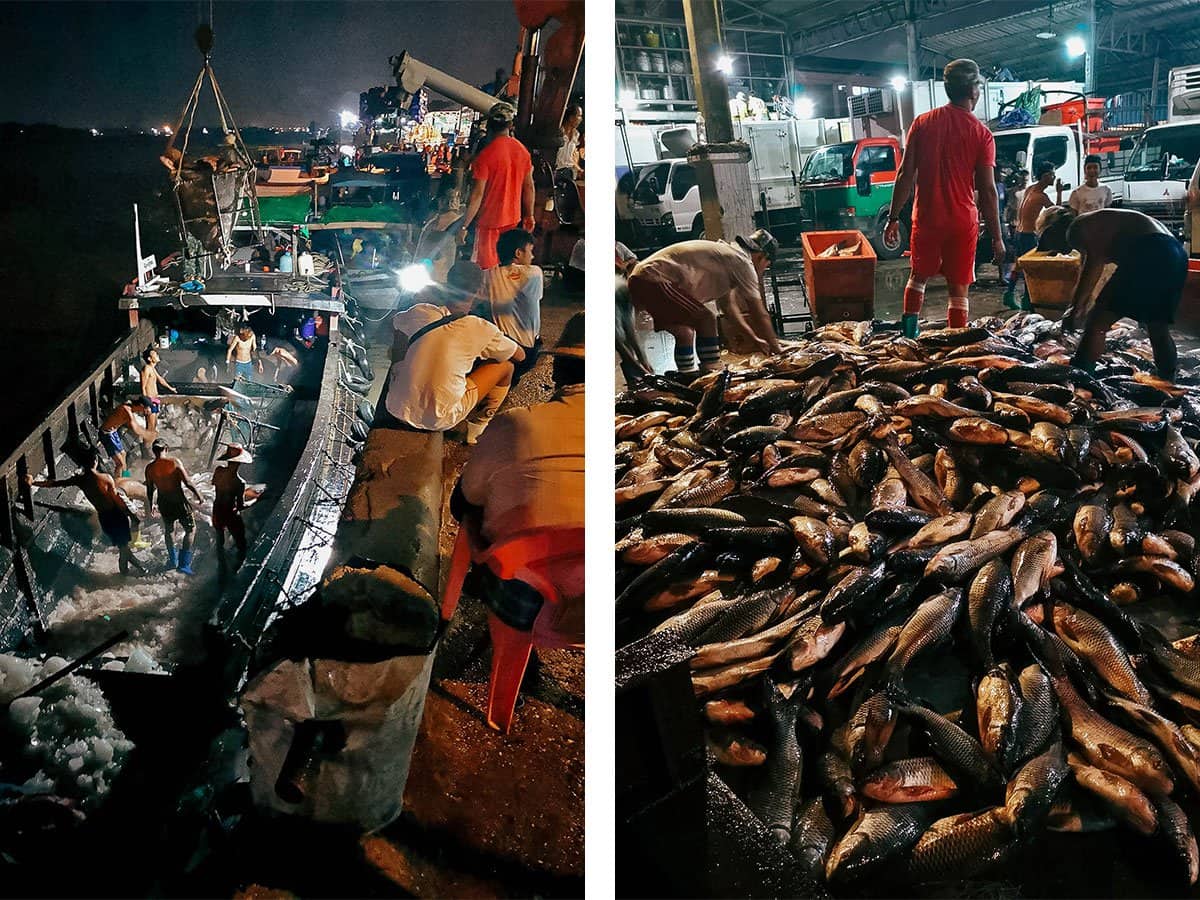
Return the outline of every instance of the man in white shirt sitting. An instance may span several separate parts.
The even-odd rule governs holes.
[[[500,264],[484,272],[491,309],[490,319],[504,335],[512,339],[522,348],[525,358],[515,366],[514,380],[518,379],[535,364],[540,346],[540,305],[544,291],[544,278],[541,268],[533,264],[534,237],[523,229],[513,229],[500,235],[497,245],[497,253]]]
[[[468,313],[481,293],[483,274],[475,263],[463,261],[451,268],[446,285],[432,299],[442,299],[444,304],[420,303],[392,317],[395,336],[392,365],[375,423],[379,427],[405,427],[429,431],[449,431],[465,425],[465,442],[474,445],[506,397],[512,381],[514,363],[524,360],[523,350],[489,321]]]
[[[1067,204],[1079,215],[1112,206],[1112,193],[1110,187],[1098,184],[1101,168],[1101,156],[1094,154],[1086,156],[1084,168],[1085,183],[1073,189]]]

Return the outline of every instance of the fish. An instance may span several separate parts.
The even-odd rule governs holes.
[[[1147,705],[1152,702],[1149,692],[1137,676],[1126,652],[1117,639],[1100,620],[1083,610],[1061,603],[1056,603],[1053,610],[1053,619],[1055,631],[1076,654],[1087,661],[1100,676],[1104,682],[1120,693],[1143,705]]]
[[[971,415],[963,417],[954,421],[948,428],[948,435],[954,440],[964,444],[990,446],[1007,444],[1009,440],[1008,431],[1002,426],[980,417]]]
[[[967,593],[967,606],[972,646],[981,665],[988,670],[993,668],[992,636],[996,620],[1001,610],[1013,602],[1013,580],[1006,565],[998,559],[993,559],[980,568],[973,579]]]
[[[917,549],[942,545],[968,532],[973,521],[973,514],[965,512],[955,512],[930,520],[919,528],[906,543],[906,548]]]
[[[804,620],[785,648],[791,672],[799,672],[809,668],[824,660],[838,643],[846,630],[846,622],[829,622],[819,615],[814,615]]]
[[[1089,503],[1079,507],[1074,517],[1073,528],[1076,544],[1085,563],[1092,566],[1100,561],[1102,552],[1108,543],[1108,536],[1112,526],[1112,518],[1107,506],[1101,503]]]
[[[828,592],[820,608],[822,618],[829,622],[842,621],[848,616],[853,608],[869,605],[882,587],[885,577],[885,565],[882,561],[869,566],[853,566]]]
[[[766,749],[760,744],[742,735],[728,735],[720,739],[709,734],[708,746],[718,763],[731,768],[754,767],[762,766],[766,762],[768,755]]]
[[[776,839],[785,845],[790,841],[793,815],[800,797],[803,756],[796,730],[799,703],[793,697],[785,695],[768,676],[764,681],[764,705],[771,730],[771,753],[768,757],[761,782],[749,796],[749,806]]]
[[[836,730],[830,742],[850,764],[851,770],[855,774],[878,768],[897,723],[897,710],[884,692],[877,692],[864,699],[843,726]]]
[[[958,582],[987,562],[1002,555],[1026,537],[1022,529],[1014,527],[1008,529],[990,532],[979,538],[944,545],[928,563],[925,570],[925,577],[948,582]]]
[[[729,665],[693,673],[692,680],[694,694],[699,698],[709,696],[742,683],[768,670],[778,654],[772,653],[758,659],[736,662]]]
[[[938,645],[948,637],[958,615],[961,605],[962,591],[952,588],[932,596],[920,605],[898,636],[895,646],[885,667],[890,679],[895,679],[901,676],[912,659],[920,653]]]
[[[912,721],[913,726],[923,732],[934,754],[962,789],[983,792],[994,791],[1001,783],[1000,775],[985,755],[979,742],[960,727],[932,710],[909,701],[901,701],[896,704],[898,712]]]
[[[755,712],[742,700],[719,699],[706,702],[704,708],[705,716],[708,721],[720,725],[731,725],[744,724],[755,719]]]
[[[849,650],[841,657],[841,662],[835,672],[835,679],[827,695],[831,700],[845,692],[863,673],[866,668],[890,654],[904,626],[904,622],[888,620],[868,632]]]
[[[801,551],[807,559],[819,566],[827,565],[835,553],[835,539],[832,531],[826,523],[810,516],[796,516],[789,520],[794,538]]]
[[[1017,772],[1007,786],[1005,801],[1005,814],[1015,833],[1020,836],[1036,834],[1044,824],[1057,797],[1071,772],[1061,742],[1056,741],[1047,749],[1024,764]]]
[[[662,559],[674,551],[687,545],[696,543],[698,539],[693,535],[678,533],[664,533],[648,538],[644,538],[621,551],[621,561],[630,564],[648,566]]]
[[[976,813],[961,814],[937,821],[923,834],[912,850],[903,872],[905,879],[915,882],[957,880],[969,878],[1002,861],[1015,844],[1014,835],[1003,808],[992,808]]]
[[[834,826],[825,808],[824,802],[818,795],[806,801],[797,812],[796,819],[789,844],[789,848],[804,870],[814,877],[823,880],[827,858],[835,837]]]
[[[884,444],[884,450],[916,506],[933,515],[947,515],[952,511],[949,502],[936,483],[917,468],[901,449],[894,435],[889,435]]]
[[[1118,819],[1143,835],[1152,835],[1158,828],[1158,813],[1148,797],[1128,779],[1088,764],[1071,754],[1069,761],[1075,783],[1082,789],[1097,797]]]
[[[1013,490],[1001,493],[990,500],[975,514],[970,536],[974,540],[994,531],[1002,529],[1008,525],[1025,506],[1026,498],[1022,492]]]
[[[833,750],[828,750],[819,757],[817,764],[817,773],[839,821],[850,818],[858,809],[857,793],[849,762]]]
[[[1123,713],[1131,725],[1142,733],[1151,737],[1173,765],[1176,772],[1180,773],[1195,790],[1200,791],[1200,753],[1188,740],[1178,725],[1148,706],[1110,695],[1108,702]]]
[[[985,754],[1000,771],[1008,771],[1010,758],[1016,738],[1017,721],[1020,715],[1021,696],[1010,669],[1004,666],[994,666],[980,680],[976,693],[977,722],[981,745]]]
[[[877,871],[893,860],[901,859],[918,841],[931,823],[933,814],[930,804],[914,803],[910,804],[888,804],[864,812],[831,850],[826,867],[826,880],[834,884],[858,881]]]
[[[1013,588],[1013,602],[1020,606],[1037,595],[1045,588],[1054,572],[1058,556],[1058,544],[1056,536],[1050,531],[1042,531],[1024,540],[1017,548],[1012,558],[1011,565]]]
[[[924,802],[947,799],[957,796],[959,789],[953,779],[933,756],[924,756],[893,761],[875,770],[863,780],[862,794],[871,799],[884,803]]]
[[[715,622],[696,637],[697,645],[727,644],[759,630],[787,602],[795,596],[795,590],[789,585],[765,589],[747,595]]]
[[[1058,705],[1050,680],[1040,665],[1035,662],[1022,670],[1018,676],[1018,686],[1021,696],[1021,705],[1016,721],[1015,737],[1012,758],[1015,763],[1020,764],[1042,751],[1054,734],[1058,726]]]
[[[788,640],[800,625],[806,613],[801,611],[771,627],[761,631],[757,630],[746,636],[730,640],[703,644],[696,651],[689,662],[692,669],[702,669],[731,664],[741,660],[758,658],[776,646]]]
[[[1180,807],[1167,797],[1155,797],[1153,801],[1157,810],[1161,836],[1170,849],[1173,858],[1189,886],[1195,885],[1200,874],[1200,852],[1187,816]]]

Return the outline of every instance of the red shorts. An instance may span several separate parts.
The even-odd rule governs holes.
[[[499,228],[489,228],[477,227],[476,231],[472,258],[481,269],[487,269],[499,265],[497,250],[498,239],[502,233],[521,227],[519,222]]]
[[[978,235],[978,223],[956,225],[952,224],[922,229],[919,222],[914,222],[910,240],[911,254],[911,269],[913,277],[925,280],[939,274],[943,274],[948,284],[972,284],[975,279],[974,265]]]
[[[636,274],[627,279],[631,302],[635,308],[646,311],[653,318],[656,330],[662,330],[671,325],[694,325],[699,317],[711,314],[704,302],[691,297],[671,284],[643,277]]]

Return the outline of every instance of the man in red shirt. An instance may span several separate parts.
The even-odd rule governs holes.
[[[910,126],[902,163],[896,182],[885,238],[889,242],[898,240],[899,214],[916,185],[911,238],[911,275],[904,292],[902,326],[906,336],[915,338],[927,280],[940,273],[946,277],[949,295],[948,326],[965,327],[968,316],[968,288],[974,280],[974,262],[978,231],[978,213],[973,194],[977,191],[998,266],[1005,257],[994,176],[995,144],[992,134],[972,112],[979,99],[983,82],[976,62],[958,58],[944,68],[944,84],[949,103],[916,117]]]
[[[534,227],[533,212],[534,192],[531,157],[527,149],[509,134],[515,112],[509,103],[496,103],[489,112],[487,127],[489,139],[472,164],[473,186],[459,233],[459,243],[465,243],[468,228],[475,222],[476,230],[473,259],[482,270],[499,265],[496,247],[500,234],[520,227],[532,234]]]

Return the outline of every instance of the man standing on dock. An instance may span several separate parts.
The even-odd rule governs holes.
[[[186,469],[180,461],[167,455],[165,441],[158,437],[152,444],[155,459],[144,469],[147,491],[146,514],[151,515],[154,509],[156,490],[158,494],[158,508],[162,517],[167,555],[170,568],[189,575],[193,574],[191,567],[193,556],[192,544],[195,525],[191,507],[182,488],[187,487],[199,502],[203,502],[203,497],[191,481]],[[182,525],[184,531],[182,545],[177,558],[173,536],[175,523]]]
[[[35,480],[32,475],[26,475],[25,483],[32,488],[63,487],[71,486],[79,488],[97,512],[101,528],[112,544],[118,548],[120,573],[126,576],[131,565],[145,575],[146,570],[133,554],[130,545],[132,538],[130,523],[139,524],[140,518],[131,511],[118,491],[114,479],[99,469],[99,457],[95,450],[89,449],[84,453],[82,470],[67,479]]]
[[[473,184],[467,207],[458,235],[459,244],[465,243],[469,227],[474,223],[476,227],[473,259],[481,269],[489,269],[499,264],[496,246],[500,234],[520,227],[532,233],[534,226],[533,212],[534,194],[531,157],[524,145],[509,135],[516,110],[508,103],[496,103],[489,112],[487,123],[489,141],[473,162],[471,169]]]
[[[949,293],[948,326],[965,328],[968,318],[968,289],[975,278],[974,265],[978,232],[978,214],[973,193],[978,190],[979,202],[991,239],[995,263],[1002,268],[1005,256],[994,175],[995,141],[987,126],[972,114],[980,97],[983,80],[975,61],[958,58],[944,67],[944,84],[949,103],[918,116],[912,122],[894,189],[884,241],[890,245],[899,240],[900,214],[915,188],[911,238],[911,274],[903,295],[902,325],[905,336],[916,337],[927,281],[938,273],[945,276]]]

